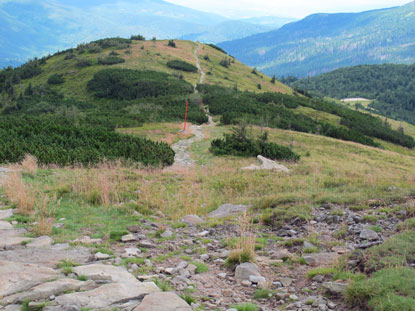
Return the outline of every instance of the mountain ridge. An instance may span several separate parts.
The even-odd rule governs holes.
[[[311,76],[346,66],[366,64],[392,62],[397,63],[409,63],[415,61],[415,53],[412,46],[415,39],[415,31],[413,27],[415,20],[415,7],[412,2],[404,6],[374,10],[357,13],[338,13],[332,14],[320,13],[311,15],[297,22],[287,24],[279,29],[265,33],[257,34],[246,38],[220,43],[218,45],[248,65],[257,67],[269,74],[275,74],[279,76],[293,75],[301,77]]]

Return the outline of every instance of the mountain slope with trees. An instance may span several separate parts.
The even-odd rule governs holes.
[[[320,14],[313,14],[300,21],[288,24],[277,30],[219,44],[223,49],[249,65],[257,67],[268,74],[275,74],[280,77],[290,75],[301,77],[311,76],[334,70],[341,67],[363,64],[398,63],[408,64],[415,62],[415,50],[414,46],[415,38],[415,4],[412,2],[404,6],[358,13]]]
[[[339,99],[348,98],[365,98],[373,100],[368,107],[370,111],[396,119],[406,121],[415,124],[415,65],[404,65],[384,64],[382,65],[364,65],[339,69],[316,77],[301,79],[291,84],[296,88],[309,91],[324,96],[328,96]]]

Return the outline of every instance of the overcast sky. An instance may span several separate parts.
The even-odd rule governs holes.
[[[397,6],[409,3],[411,0],[287,0],[197,0],[165,0],[169,2],[200,10],[219,14],[231,18],[236,18],[260,16],[283,16],[301,18],[313,13],[354,12],[358,12],[373,9],[383,8]]]

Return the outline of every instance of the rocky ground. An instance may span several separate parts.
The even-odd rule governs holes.
[[[112,245],[112,254],[101,253],[90,247],[103,241],[85,237],[68,244],[54,244],[50,237],[25,238],[25,229],[14,228],[18,224],[3,220],[13,216],[13,209],[2,209],[0,213],[0,277],[0,310],[21,310],[21,304],[29,300],[29,310],[37,310],[41,307],[45,310],[193,310],[230,310],[232,305],[253,301],[265,311],[286,309],[291,310],[347,310],[339,297],[346,284],[342,281],[334,283],[320,274],[310,280],[305,274],[312,268],[332,266],[345,253],[375,245],[396,231],[397,218],[391,217],[380,217],[375,224],[383,229],[381,234],[372,230],[373,225],[365,222],[364,211],[357,212],[339,207],[334,205],[326,205],[314,210],[313,220],[306,223],[296,218],[279,229],[270,227],[264,228],[258,234],[266,237],[254,263],[246,263],[228,268],[225,263],[229,251],[225,241],[240,235],[238,223],[234,221],[240,214],[248,210],[248,206],[228,204],[207,215],[210,221],[191,214],[185,217],[177,224],[167,225],[155,218],[151,220],[144,218],[141,222],[127,228],[130,233],[121,237],[121,241]],[[341,243],[334,237],[342,225],[347,227],[347,243]],[[260,287],[270,288],[270,297],[254,299],[254,293]],[[314,246],[309,238],[311,234],[318,234],[319,244]],[[187,295],[191,306],[175,294]],[[230,219],[212,226],[212,220]],[[275,235],[284,240],[274,240]]]

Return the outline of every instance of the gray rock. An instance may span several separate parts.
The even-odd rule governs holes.
[[[302,255],[304,259],[308,265],[315,266],[323,264],[330,264],[337,260],[339,256],[337,253],[333,252],[324,252],[320,253],[315,253]]]
[[[279,249],[271,254],[271,259],[282,259],[289,258],[293,256],[288,250],[284,249]]]
[[[84,286],[85,282],[80,281],[72,279],[62,279],[54,281],[44,283],[30,289],[29,291],[8,296],[1,300],[1,304],[6,304],[21,303],[27,300],[31,301],[35,301],[47,299],[52,296],[58,295],[64,293],[68,291],[78,291]]]
[[[132,242],[137,241],[137,237],[135,235],[131,234],[126,234],[128,235],[125,235],[121,237],[121,241],[125,243],[128,242]]]
[[[13,216],[13,211],[12,209],[9,209],[5,210],[0,210],[0,220],[3,219],[5,219]]]
[[[0,252],[0,260],[11,261],[15,262],[36,264],[54,268],[62,260],[69,260],[81,264],[87,263],[91,255],[91,249],[84,247],[71,247],[66,244],[58,244],[48,248],[20,248],[8,251],[4,251]]]
[[[169,230],[167,230],[165,231],[161,234],[162,239],[163,238],[171,238],[173,236],[173,232]]]
[[[294,281],[290,278],[284,277],[286,278],[280,278],[279,280],[281,284],[285,287],[287,287],[291,286],[291,285],[293,282]]]
[[[214,218],[222,218],[239,214],[247,212],[250,206],[242,205],[224,204],[214,211],[210,212],[207,217]]]
[[[160,292],[158,293],[153,293],[145,297],[139,306],[134,309],[134,311],[192,311],[192,308],[182,299],[174,293],[170,292]]]
[[[304,249],[310,249],[315,248],[315,245],[307,241],[304,241],[303,245]]]
[[[139,255],[141,252],[141,250],[137,248],[126,248],[125,251],[126,256],[129,257],[135,257],[139,256]]]
[[[9,305],[4,308],[5,309],[0,309],[0,310],[5,311],[21,311],[22,307],[23,306],[19,305],[13,304],[14,305]]]
[[[199,225],[199,224],[203,223],[203,221],[199,216],[195,215],[187,215],[181,220],[185,223],[191,226]]]
[[[293,294],[292,293],[289,297],[290,299],[294,301],[298,301],[299,299],[297,295]]]
[[[16,237],[13,236],[9,237],[5,237],[0,240],[0,250],[6,250],[15,248],[33,240],[32,238],[22,237]]]
[[[86,276],[89,280],[110,280],[113,282],[120,283],[137,285],[139,283],[134,276],[127,271],[123,268],[110,265],[106,265],[98,263],[94,264],[83,266],[74,267],[74,272],[78,275],[82,275]]]
[[[0,221],[0,230],[5,230],[12,229],[14,228],[12,224],[11,226],[11,223],[7,221]]]
[[[258,268],[255,264],[247,262],[248,263],[243,263],[237,266],[235,272],[235,278],[239,280],[249,280],[250,276],[261,276],[261,275]]]
[[[27,247],[32,248],[41,248],[50,247],[53,243],[55,241],[48,236],[42,236],[32,240],[28,245],[27,243]]]
[[[377,240],[379,239],[379,235],[375,231],[368,229],[363,229],[360,233],[359,237],[363,240]]]
[[[143,240],[144,241],[140,241],[138,245],[141,247],[146,248],[154,248],[156,247],[151,241]]]
[[[258,155],[257,159],[261,162],[261,166],[253,165],[253,164],[247,167],[241,168],[244,170],[273,170],[273,171],[289,173],[289,169],[283,165],[280,165],[274,161],[266,158],[260,155]]]
[[[102,239],[92,239],[88,236],[85,236],[79,239],[74,240],[74,243],[77,243],[87,245],[96,244],[100,244],[102,243]]]
[[[266,279],[262,276],[258,276],[250,275],[249,277],[249,281],[253,283],[259,284],[263,284],[266,283]]]
[[[117,283],[105,284],[99,287],[89,291],[66,294],[58,297],[55,300],[58,304],[63,306],[70,305],[74,305],[85,308],[90,308],[94,309],[105,308],[117,303],[124,301],[127,301],[139,298],[152,293],[160,291],[160,289],[152,282],[145,282],[141,283],[137,279],[135,283]]]
[[[340,295],[344,293],[348,285],[348,283],[335,281],[337,282],[326,282],[322,284],[325,289],[330,293],[334,295]]]
[[[27,290],[35,286],[45,282],[59,278],[60,276],[58,272],[50,268],[38,266],[38,265],[18,263],[19,262],[0,261],[0,274],[1,278],[0,287],[0,297],[4,297],[23,291]]]
[[[106,260],[110,258],[110,255],[99,252],[95,254],[95,259],[98,260]]]

